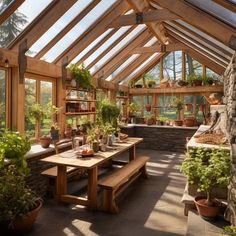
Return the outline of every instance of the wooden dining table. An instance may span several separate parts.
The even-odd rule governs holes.
[[[41,161],[57,165],[58,173],[57,171],[56,188],[56,195],[59,202],[64,202],[86,206],[90,209],[97,209],[97,200],[98,166],[110,160],[120,154],[126,151],[129,151],[129,161],[135,159],[136,155],[136,145],[142,141],[143,141],[143,138],[137,138],[129,137],[123,141],[118,142],[114,142],[113,146],[108,148],[108,150],[104,152],[97,152],[94,156],[90,157],[82,157],[78,154],[78,150],[74,150],[74,149],[63,152],[59,154],[54,155],[41,159]],[[66,172],[67,166],[77,167],[87,169],[88,177],[87,198],[68,194],[67,189],[67,174]]]

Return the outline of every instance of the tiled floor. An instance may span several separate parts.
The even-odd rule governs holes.
[[[183,192],[186,180],[179,170],[183,155],[177,153],[163,152],[141,149],[137,151],[137,155],[146,155],[150,156],[150,160],[148,164],[149,179],[139,179],[129,187],[127,191],[122,196],[118,203],[120,213],[115,215],[106,213],[100,211],[92,212],[85,209],[85,208],[73,205],[59,205],[52,199],[46,200],[35,225],[33,231],[29,234],[32,236],[78,236],[82,235],[91,236],[95,235],[110,236],[149,236],[156,235],[164,236],[185,235],[187,219],[183,213],[183,206],[180,202]]]

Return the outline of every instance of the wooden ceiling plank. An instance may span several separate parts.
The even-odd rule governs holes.
[[[185,45],[179,42],[180,43],[175,43],[169,44],[164,47],[162,46],[164,45],[158,45],[146,47],[138,47],[133,50],[132,50],[131,54],[138,54],[151,53],[162,52],[163,50],[163,49],[167,52],[182,50],[188,49],[189,48]]]
[[[231,11],[236,13],[236,5],[232,3],[228,2],[230,1],[224,0],[213,0],[213,2],[214,2]]]
[[[110,32],[98,43],[90,50],[79,60],[74,64],[79,65],[82,63],[97,50],[101,45],[112,37],[117,31],[118,30],[114,29]]]
[[[236,30],[228,25],[199,9],[195,8],[189,4],[188,5],[185,1],[179,0],[174,1],[172,0],[152,0],[160,6],[167,9],[183,18],[183,20],[199,29],[215,38],[216,39],[235,50],[236,48],[233,48],[230,44],[230,39],[232,35],[236,36]]]
[[[49,6],[40,13],[38,17],[36,17],[18,37],[10,44],[8,48],[17,51],[18,49],[19,44],[26,39],[28,43],[28,47],[31,47],[48,29],[77,1],[75,0],[70,0],[66,1],[62,0],[54,0]]]
[[[45,55],[60,39],[64,36],[83,18],[100,2],[102,1],[100,0],[94,0],[79,14],[64,28],[50,41],[34,56],[34,58],[39,59]]]
[[[0,21],[0,25],[6,21],[17,9],[25,0],[16,0],[11,3],[9,5],[1,14]]]
[[[113,48],[122,40],[131,32],[137,27],[135,26],[133,26],[129,29],[126,32],[120,36],[105,50],[101,53],[100,53],[98,57],[91,62],[86,68],[89,69],[93,66],[103,57]]]
[[[190,44],[194,47],[192,48],[196,48],[196,47],[200,50],[206,54],[208,53],[199,47],[205,48],[205,50],[206,50],[214,55],[215,56],[213,56],[209,54],[209,57],[215,58],[215,60],[221,63],[226,65],[228,64],[230,60],[226,58],[209,48],[205,46],[193,39],[184,34],[183,32],[178,30],[171,26],[167,24],[166,23],[166,28],[177,35],[177,32],[181,37],[189,38],[193,43],[190,42]],[[217,58],[221,58],[223,60],[221,60]],[[196,46],[197,45],[199,46]]]
[[[179,18],[178,16],[170,12],[169,10],[165,9],[160,9],[156,10],[152,10],[147,12],[142,12],[143,18],[140,23],[142,24],[144,23],[157,21],[174,20]],[[136,17],[137,17],[136,13],[132,13],[130,14],[121,16],[109,25],[109,27],[118,27],[137,24],[137,20]]]
[[[112,58],[93,75],[96,78],[102,71],[103,73],[104,78],[108,77],[111,73],[111,69],[113,68],[122,60],[128,55],[129,55],[129,52],[139,45],[144,42],[146,42],[150,39],[150,35],[148,31],[148,29],[145,29],[135,37],[136,38],[132,40],[132,42],[127,43],[124,47],[119,50]]]
[[[170,40],[169,39],[166,31],[161,22],[153,22],[149,23],[146,23],[146,24],[152,32],[162,44],[169,44]],[[147,12],[150,10],[150,6],[148,2],[149,1],[143,0],[127,0],[130,5],[135,11],[140,12]]]
[[[77,39],[61,54],[52,62],[60,65],[60,62],[63,57],[68,56],[68,59],[70,63],[84,48],[85,48],[91,43],[98,37],[108,29],[108,25],[117,17],[121,15],[126,12],[129,8],[129,5],[125,2],[127,1],[118,1],[110,8],[96,21],[88,28],[84,34],[83,34]]]

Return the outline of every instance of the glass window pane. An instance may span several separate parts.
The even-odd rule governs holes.
[[[196,118],[198,122],[203,122],[204,120],[203,111],[204,113],[205,105],[205,100],[203,96],[197,95],[196,98]]]
[[[219,81],[220,81],[221,77],[221,76],[210,69],[208,68],[206,68],[206,76],[209,76],[213,78],[214,80]]]
[[[173,51],[175,52],[171,52],[169,55],[164,58],[163,65],[163,78],[167,78],[174,81],[179,80],[182,78],[182,51]]]
[[[158,96],[158,106],[157,111],[159,116],[163,116],[168,118],[170,120],[176,120],[178,116],[178,115],[175,108],[171,108],[171,101],[172,101],[174,97],[172,96]]]
[[[202,64],[201,64],[197,61],[193,59],[190,55],[186,54],[186,77],[191,74],[200,75],[204,74],[203,73],[203,68]]]
[[[35,118],[32,118],[29,113],[29,110],[32,105],[36,103],[36,80],[26,78],[25,81],[25,131],[26,135],[30,136],[31,137],[35,137],[35,128],[36,122]]]
[[[133,103],[137,104],[139,106],[139,110],[137,111],[135,115],[138,117],[142,117],[143,115],[142,113],[143,109],[142,103],[143,105],[142,101],[143,97],[141,96],[133,96]]]
[[[0,129],[6,128],[6,71],[0,69]]]
[[[6,21],[0,26],[0,36],[1,34],[0,41],[0,46],[5,48],[36,18],[52,1],[53,0],[40,0],[40,4],[36,4],[35,1],[30,0],[26,0]]]
[[[9,0],[5,1],[1,0],[0,3],[0,14],[2,14],[8,7],[13,1],[14,3],[14,0]]]
[[[42,81],[40,81],[40,104],[44,106],[45,106],[48,104],[52,104],[53,90],[53,86],[52,82]],[[48,134],[50,130],[50,126],[52,123],[52,117],[48,117],[41,120],[40,131],[40,135],[44,135]]]

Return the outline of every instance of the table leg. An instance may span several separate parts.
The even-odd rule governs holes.
[[[88,170],[88,199],[90,203],[89,204],[89,208],[92,209],[96,209],[97,207],[97,184],[98,170],[97,166],[96,166],[91,169]]]
[[[134,160],[136,156],[136,148],[134,144],[129,150],[129,161]]]
[[[57,166],[58,173],[57,174],[56,193],[58,200],[60,200],[60,196],[67,193],[67,181],[66,166]]]

